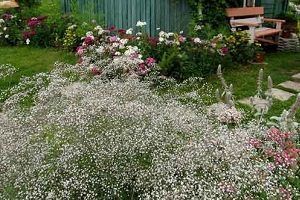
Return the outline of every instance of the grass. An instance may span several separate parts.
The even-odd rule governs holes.
[[[236,100],[242,99],[248,97],[256,95],[257,85],[257,80],[259,71],[262,67],[264,70],[264,82],[263,86],[265,92],[267,88],[267,78],[269,75],[273,78],[274,87],[279,84],[287,80],[291,80],[291,76],[297,73],[300,73],[300,53],[283,53],[277,52],[275,53],[268,53],[266,56],[266,65],[251,65],[251,64],[243,66],[232,66],[232,68],[223,69],[223,74],[225,79],[228,84],[233,84],[234,90],[234,96]],[[271,108],[266,117],[268,119],[272,116],[280,116],[284,109],[289,109],[291,105],[295,102],[297,96],[295,96],[284,102],[277,100],[273,99],[273,104]],[[197,85],[191,85],[187,84],[180,87],[168,87],[160,91],[162,94],[175,93],[187,93],[197,89]],[[218,88],[221,89],[222,87],[219,80],[215,73],[205,78],[205,82],[207,82],[213,86],[214,90]],[[249,113],[252,109],[250,107],[240,104],[236,105]],[[300,122],[300,111],[298,111],[296,115],[297,121]],[[210,103],[216,101],[216,99],[212,100],[210,99],[206,102]],[[206,100],[207,94],[203,94],[203,95]]]
[[[0,80],[0,90],[5,89],[14,85],[18,83],[20,78],[24,76],[31,76],[37,73],[50,71],[52,69],[55,62],[58,61],[74,64],[77,61],[73,53],[69,53],[61,51],[54,49],[45,49],[29,47],[0,47],[0,56],[1,54],[0,64],[10,64],[16,67],[18,70],[12,77],[8,77],[4,80]]]
[[[233,84],[236,99],[241,99],[247,97],[254,96],[256,93],[257,86],[256,84],[259,71],[262,67],[264,70],[264,89],[267,90],[267,77],[271,75],[273,82],[275,88],[279,84],[288,80],[291,80],[291,76],[297,73],[300,73],[300,53],[271,53],[267,54],[266,61],[267,65],[251,65],[236,67],[232,69],[224,70],[224,76],[227,82]],[[273,105],[269,112],[267,117],[276,116],[280,115],[284,109],[288,109],[295,101],[296,97],[294,97],[286,101],[282,102],[275,99]],[[219,82],[215,76],[211,76],[206,80],[211,83],[217,87],[221,87]],[[296,114],[297,119],[300,119],[300,111]]]

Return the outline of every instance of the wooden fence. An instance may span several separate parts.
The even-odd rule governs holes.
[[[191,17],[190,9],[185,0],[61,0],[62,5],[65,12],[72,12],[76,6],[78,6],[78,10],[83,13],[90,14],[90,16],[94,16],[98,21],[102,18],[107,27],[113,25],[119,28],[127,29],[135,26],[138,20],[147,22],[146,31],[152,35],[157,35],[157,28],[166,31],[187,31],[189,21]]]

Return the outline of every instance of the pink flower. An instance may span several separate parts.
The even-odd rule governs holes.
[[[184,43],[186,40],[186,38],[180,35],[178,39],[180,43]]]
[[[87,36],[84,40],[84,44],[88,46],[89,45],[93,44],[94,42],[94,36]]]
[[[148,71],[146,65],[144,63],[140,63],[142,64],[139,64],[137,71],[138,74],[141,75],[146,75]]]
[[[226,47],[222,47],[221,50],[224,55],[228,54],[229,53],[229,49]]]
[[[22,36],[24,40],[29,39],[35,35],[36,35],[36,33],[33,29],[32,31],[23,32],[22,35]]]
[[[282,187],[280,187],[279,190],[280,199],[285,200],[292,200],[292,196],[289,190],[286,189]]]
[[[77,47],[76,51],[76,55],[81,56],[84,54],[84,47],[80,46],[78,47]]]
[[[264,151],[264,152],[267,157],[273,157],[275,153],[274,152],[272,149],[269,148]]]
[[[276,153],[274,157],[275,165],[280,166],[287,167],[291,167],[297,165],[297,157],[294,156],[296,155],[290,154],[290,152],[286,150],[283,151],[278,153]]]
[[[292,134],[288,132],[286,133],[282,133],[279,129],[275,128],[271,128],[268,132],[267,134],[267,138],[272,141],[283,147],[285,143],[286,139],[290,139],[292,135]]]
[[[112,42],[116,42],[118,38],[116,37],[118,36],[111,36],[113,37],[109,37],[109,42],[114,43]]]
[[[154,66],[156,64],[156,60],[154,58],[150,57],[148,57],[145,61],[145,63],[149,66]]]
[[[31,19],[27,21],[27,26],[31,28],[35,27],[41,24],[41,21],[36,18],[31,18]]]
[[[96,67],[92,67],[90,70],[90,72],[93,74],[91,75],[97,76],[95,75],[100,75],[101,74],[101,70]]]
[[[254,138],[250,139],[250,141],[248,143],[255,148],[261,148],[262,146],[262,141],[258,139]]]
[[[12,15],[7,13],[5,13],[2,15],[2,19],[7,20],[8,20],[12,19]]]

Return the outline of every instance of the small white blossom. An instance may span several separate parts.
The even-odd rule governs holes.
[[[136,25],[138,27],[142,27],[147,25],[147,23],[146,22],[138,21]]]

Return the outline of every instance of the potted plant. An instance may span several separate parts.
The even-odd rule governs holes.
[[[252,45],[254,45],[253,50],[254,48],[254,62],[257,63],[264,63],[265,59],[265,55],[266,53],[264,52],[262,47],[260,43],[257,42]]]
[[[283,25],[282,30],[282,37],[286,38],[290,38],[291,37],[291,33],[297,33],[298,31],[297,27],[298,25],[298,21],[297,17],[295,13],[290,12],[288,13],[282,14],[277,16],[278,18],[283,19],[286,21]]]

